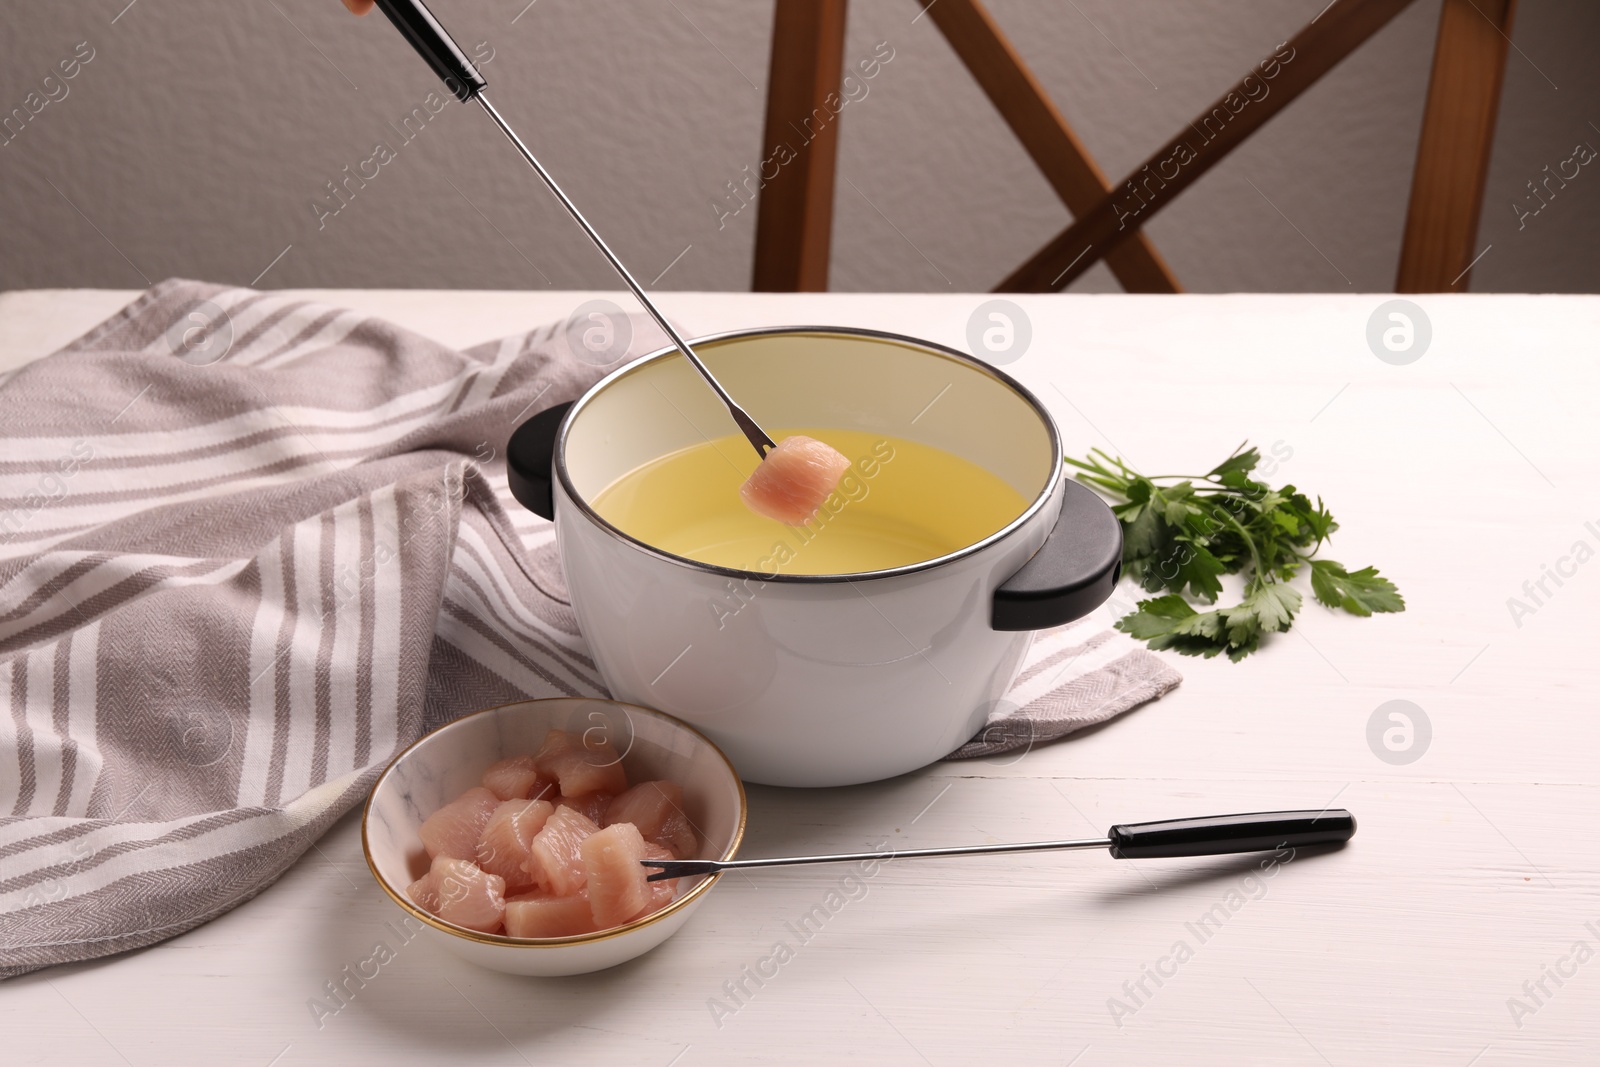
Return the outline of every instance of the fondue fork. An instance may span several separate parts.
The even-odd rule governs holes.
[[[1104,838],[897,850],[878,852],[729,860],[643,860],[641,865],[654,869],[646,879],[650,881],[733,870],[830,863],[886,861],[913,858],[1108,848],[1113,858],[1124,859],[1219,855],[1343,843],[1352,838],[1357,824],[1352,814],[1343,808],[1318,811],[1289,811],[1250,813],[1113,825]]]
[[[730,395],[677,331],[552,176],[484,95],[487,82],[421,0],[376,0],[377,5],[460,101],[476,100],[578,224],[670,340],[689,361],[725,405],[735,423],[762,459],[777,444]]]

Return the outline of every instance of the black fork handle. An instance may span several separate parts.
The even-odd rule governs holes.
[[[1116,858],[1150,858],[1213,855],[1271,850],[1347,842],[1357,829],[1354,816],[1345,809],[1328,809],[1321,811],[1292,811],[1251,813],[1114,825],[1108,833],[1111,854]]]
[[[443,81],[448,89],[461,101],[466,102],[487,88],[487,82],[422,0],[375,0],[378,7]]]

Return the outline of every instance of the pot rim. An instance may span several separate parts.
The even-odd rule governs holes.
[[[1012,522],[982,539],[943,555],[894,568],[829,574],[786,574],[780,571],[768,573],[708,563],[671,553],[627,533],[600,516],[573,486],[565,461],[567,436],[575,418],[597,396],[614,383],[678,352],[677,345],[668,345],[628,363],[597,381],[574,402],[561,423],[556,436],[553,458],[554,473],[565,495],[589,520],[605,532],[658,559],[709,574],[736,579],[804,584],[828,584],[889,578],[928,570],[973,555],[1004,539],[1029,522],[1048,502],[1058,483],[1063,462],[1063,448],[1054,419],[1037,397],[1017,380],[997,368],[961,351],[920,338],[867,328],[816,326],[780,326],[735,330],[691,339],[691,346],[748,338],[781,335],[824,335],[864,338],[895,343],[971,366],[1012,391],[1031,407],[1046,430],[1051,450],[1050,469],[1053,473],[1028,505]]]

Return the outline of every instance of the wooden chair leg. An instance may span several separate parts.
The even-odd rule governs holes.
[[[1464,291],[1468,287],[1503,81],[1516,0],[1444,0],[1397,277],[1397,293]]]
[[[940,0],[925,10],[1073,215],[1081,217],[1109,193],[1107,179],[979,0]],[[1137,233],[1106,255],[1107,264],[1127,291],[1143,293],[1175,293],[1181,291],[1176,279],[1144,234]]]
[[[1128,238],[1197,179],[1407,7],[1413,0],[1337,0],[1139,167],[1112,194],[1108,194],[1001,283],[996,292],[1047,292],[1061,289]]]
[[[836,163],[847,0],[776,0],[758,200],[753,292],[823,291],[827,290]]]

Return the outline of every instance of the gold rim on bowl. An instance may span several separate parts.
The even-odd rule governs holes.
[[[419,908],[402,894],[395,891],[378,869],[372,855],[368,839],[369,818],[374,795],[399,762],[415,748],[430,738],[468,719],[513,707],[557,701],[596,700],[658,718],[698,738],[722,761],[736,787],[738,799],[737,825],[732,840],[718,859],[725,861],[735,858],[746,828],[747,798],[740,776],[721,749],[698,729],[672,715],[642,706],[600,697],[554,697],[515,701],[469,713],[424,734],[394,756],[375,781],[363,806],[361,839],[364,858],[375,880],[395,903],[418,920],[441,931],[476,943],[514,947],[558,947],[603,941],[643,928],[680,910],[709,890],[721,876],[720,872],[712,874],[663,908],[626,924],[591,933],[557,938],[519,938],[470,930],[444,921]]]

